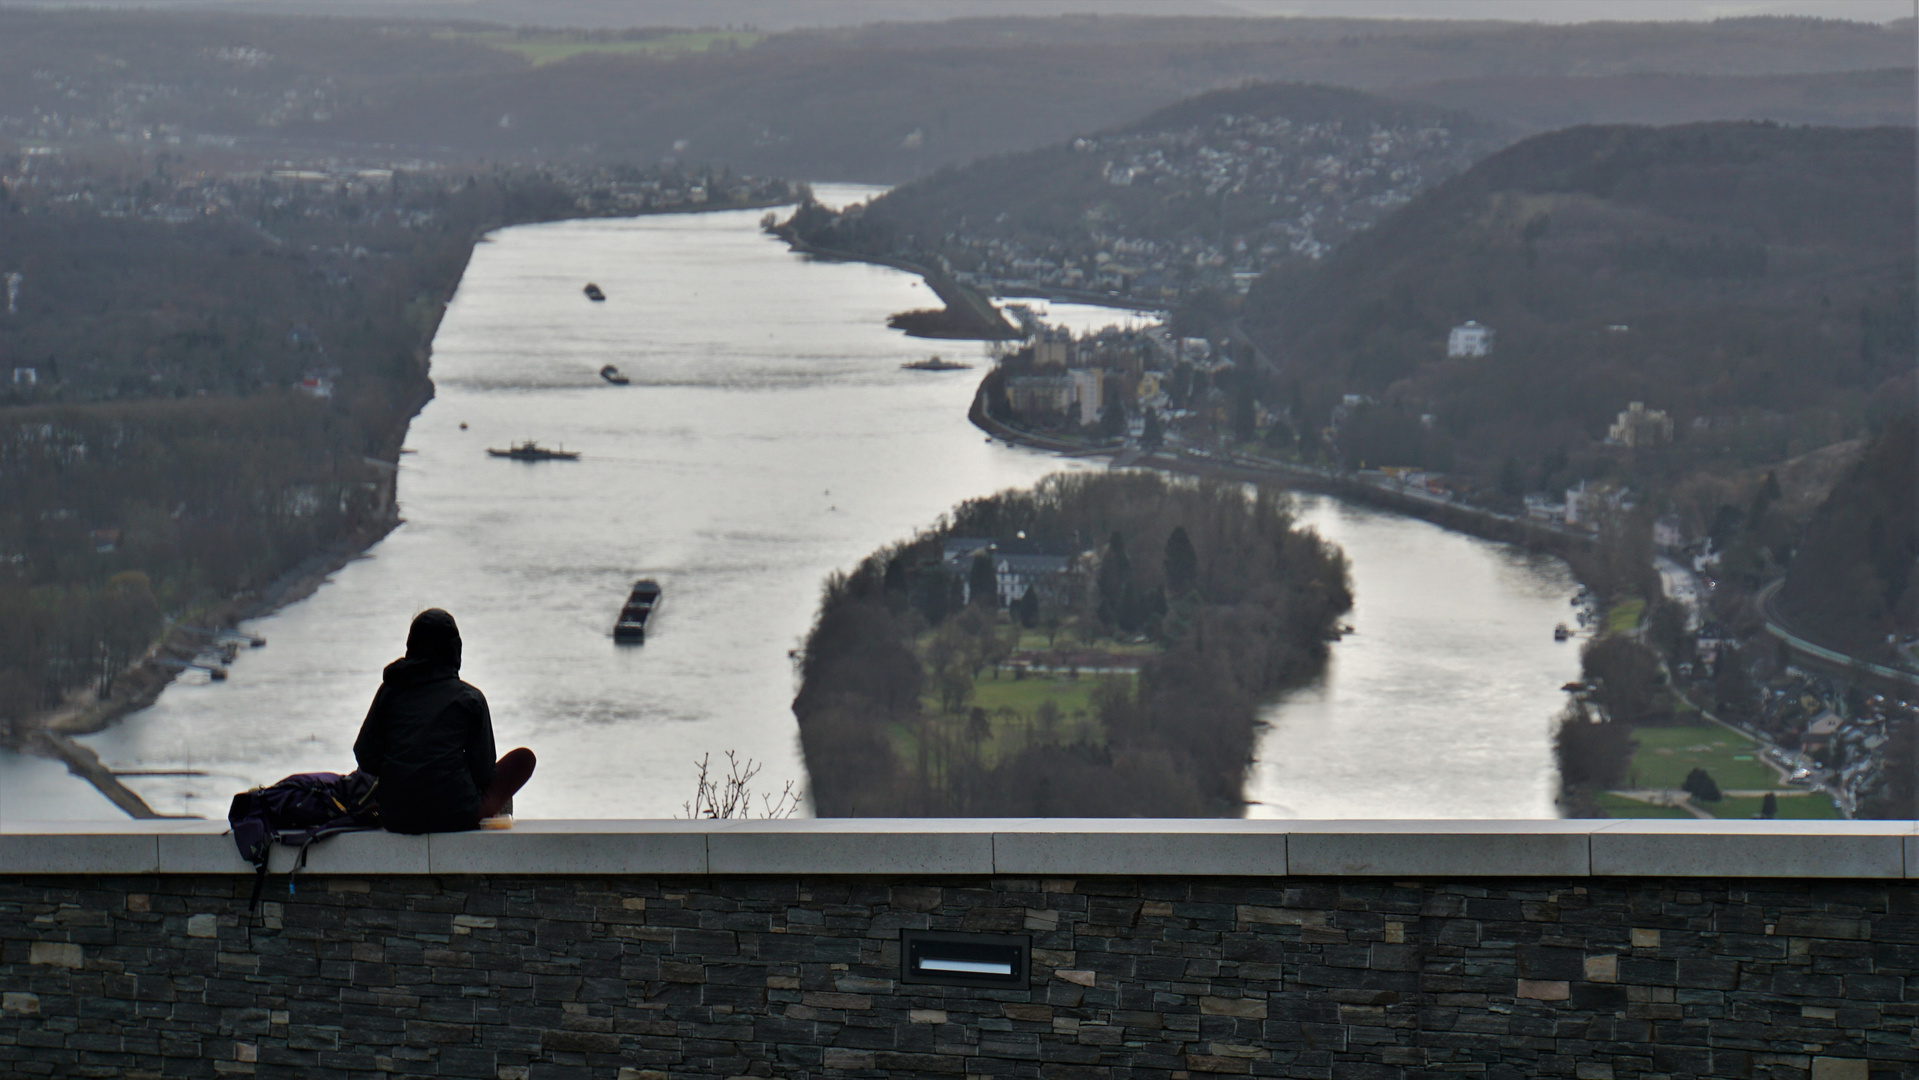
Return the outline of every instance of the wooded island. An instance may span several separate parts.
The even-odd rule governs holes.
[[[802,658],[803,684],[794,704],[819,816],[1235,816],[1243,810],[1243,779],[1254,758],[1259,703],[1320,673],[1340,615],[1352,607],[1345,559],[1338,549],[1297,524],[1285,495],[1233,485],[1183,483],[1149,472],[1050,476],[1030,491],[1010,491],[963,504],[932,529],[872,554],[850,574],[831,577]]]

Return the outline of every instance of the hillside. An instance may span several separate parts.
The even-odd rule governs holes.
[[[290,18],[232,12],[53,11],[0,8],[0,140],[68,147],[127,142],[226,146],[251,155],[360,154],[381,158],[661,160],[664,156],[796,177],[900,181],[985,156],[1038,147],[1127,122],[1186,97],[1250,81],[1312,82],[1388,92],[1462,80],[1594,77],[1611,119],[1669,120],[1671,105],[1638,92],[1629,80],[1659,73],[1725,79],[1802,76],[1826,123],[1875,123],[1886,118],[1885,90],[1852,85],[1849,73],[1912,68],[1911,35],[1872,24],[1765,18],[1696,24],[1599,23],[1576,26],[1336,19],[1001,18],[765,34],[513,29],[473,22]],[[1746,96],[1720,93],[1714,116],[1807,120],[1802,105]],[[1482,108],[1510,101],[1517,121],[1531,109],[1525,96],[1483,95]]]
[[[1811,517],[1785,579],[1778,606],[1791,627],[1837,649],[1881,663],[1902,664],[1888,638],[1901,642],[1919,636],[1919,510],[1914,509],[1919,493],[1919,448],[1911,415],[1898,420],[1876,439]]]
[[[1025,153],[1004,155],[936,173],[832,219],[803,217],[810,239],[829,247],[929,261],[943,257],[965,281],[1016,291],[1022,288],[1080,289],[1157,301],[1201,288],[1230,292],[1235,281],[1297,254],[1315,258],[1504,141],[1496,127],[1465,115],[1322,85],[1260,84],[1206,94],[1162,109],[1134,123]]]
[[[1746,120],[1829,126],[1913,125],[1915,121],[1915,71],[1909,67],[1859,71],[1714,76],[1679,73],[1642,73],[1602,76],[1491,76],[1394,87],[1394,96],[1487,116],[1494,116],[1528,134],[1585,124],[1634,123],[1668,125],[1715,120]]]
[[[1913,130],[1789,128],[1750,124],[1704,124],[1670,128],[1584,127],[1527,139],[1441,185],[1312,270],[1267,275],[1246,298],[1242,320],[1305,401],[1307,428],[1327,423],[1343,394],[1376,396],[1373,464],[1416,464],[1442,442],[1460,455],[1456,467],[1488,476],[1509,456],[1541,483],[1535,463],[1548,454],[1596,452],[1616,414],[1634,400],[1669,413],[1678,435],[1668,461],[1725,455],[1742,464],[1775,460],[1853,435],[1873,411],[1897,402],[1913,368]],[[1447,360],[1448,329],[1472,318],[1497,331],[1490,357]]]

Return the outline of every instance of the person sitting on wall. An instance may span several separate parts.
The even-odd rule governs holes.
[[[452,615],[435,607],[417,614],[410,627],[405,656],[388,665],[353,748],[359,767],[379,778],[376,793],[384,826],[391,831],[412,834],[469,830],[479,827],[482,820],[510,810],[512,796],[529,780],[537,761],[531,749],[517,748],[495,761],[495,744],[487,701],[481,691],[458,677],[463,643]]]

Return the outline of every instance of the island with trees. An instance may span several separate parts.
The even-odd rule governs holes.
[[[1286,495],[1232,485],[1178,481],[1150,472],[1054,475],[1033,488],[966,502],[928,531],[872,554],[850,573],[830,578],[801,659],[802,687],[793,703],[820,816],[1236,816],[1244,810],[1242,784],[1254,757],[1260,704],[1319,675],[1351,599],[1344,555],[1296,522]]]

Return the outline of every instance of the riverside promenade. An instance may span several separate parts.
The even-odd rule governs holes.
[[[1919,964],[1919,835],[1913,822],[1010,820],[790,820],[782,821],[524,821],[511,831],[433,835],[347,834],[325,842],[296,877],[279,861],[257,912],[247,909],[253,876],[215,822],[8,825],[0,838],[0,1070],[12,1075],[561,1078],[988,1076],[1034,1078],[1257,1076],[1398,1077],[1457,1071],[1490,1077],[1866,1079],[1919,1073],[1911,983]]]

